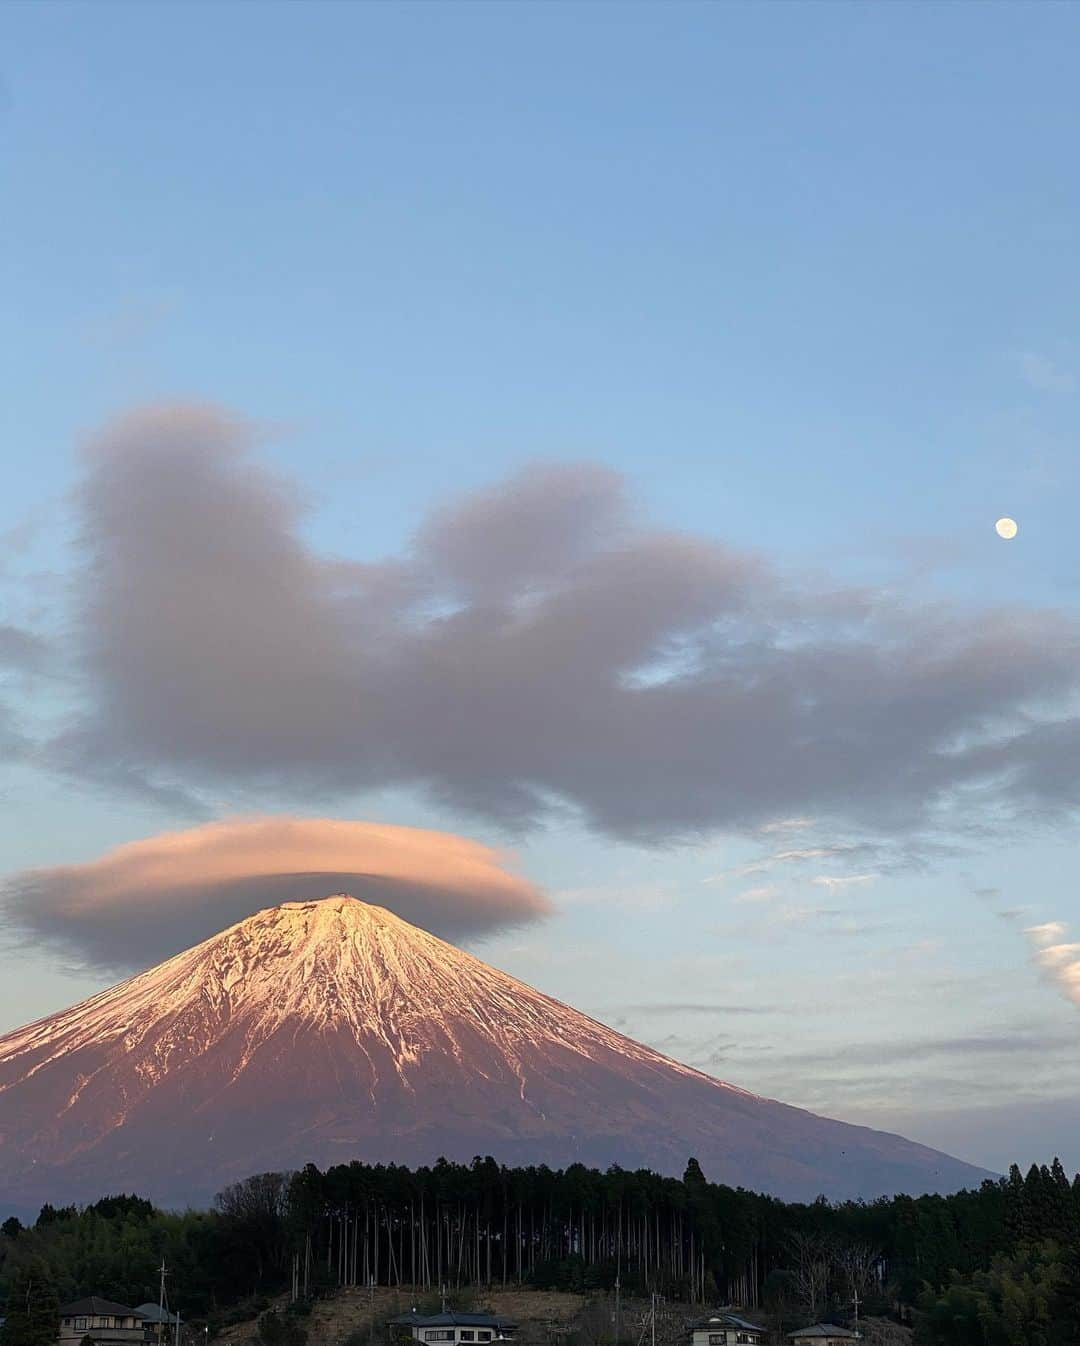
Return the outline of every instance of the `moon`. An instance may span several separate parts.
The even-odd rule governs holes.
[[[1015,520],[1010,517],[1006,516],[998,519],[995,525],[995,531],[1000,538],[1008,540],[1015,538],[1018,532],[1018,526]]]

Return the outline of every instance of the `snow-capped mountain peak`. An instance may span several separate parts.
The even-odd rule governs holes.
[[[167,1200],[209,1196],[227,1180],[261,1169],[362,1159],[417,1163],[487,1152],[506,1162],[632,1164],[679,1172],[693,1153],[712,1177],[792,1195],[857,1194],[945,1188],[981,1177],[980,1171],[895,1137],[821,1119],[713,1079],[624,1036],[375,905],[339,894],[271,907],[87,1001],[0,1038],[0,1187],[34,1200],[91,1198],[107,1190],[135,1189]]]

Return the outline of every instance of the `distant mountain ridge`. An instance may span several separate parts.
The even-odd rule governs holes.
[[[665,1057],[373,905],[337,895],[266,909],[168,961],[72,1007],[0,1037],[0,1206],[91,1200],[108,1191],[134,1190],[168,1205],[206,1201],[228,1181],[257,1171],[361,1160],[414,1165],[489,1153],[503,1163],[643,1167],[678,1175],[694,1154],[710,1179],[797,1199],[946,1191],[979,1183],[986,1171],[896,1136],[834,1121],[747,1092]]]

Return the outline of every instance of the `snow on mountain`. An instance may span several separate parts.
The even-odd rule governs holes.
[[[948,1190],[980,1181],[984,1172],[902,1138],[818,1117],[728,1085],[643,1046],[377,907],[341,895],[273,907],[81,1004],[0,1037],[0,1206],[92,1199],[107,1191],[134,1190],[168,1203],[204,1202],[231,1179],[261,1170],[360,1160],[415,1164],[491,1153],[501,1162],[643,1166],[678,1174],[693,1153],[711,1179],[799,1198]]]

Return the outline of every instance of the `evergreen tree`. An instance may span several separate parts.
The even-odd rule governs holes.
[[[1006,1196],[1006,1225],[1009,1233],[1016,1242],[1026,1238],[1026,1196],[1025,1181],[1017,1164],[1014,1163],[1010,1166],[1005,1186]]]
[[[1071,1346],[1080,1346],[1080,1239],[1074,1235],[1062,1249],[1056,1306],[1060,1329],[1060,1341]]]
[[[0,1346],[50,1346],[57,1338],[59,1325],[58,1298],[46,1264],[37,1258],[16,1272],[10,1291],[6,1308],[6,1320],[0,1336]]]

